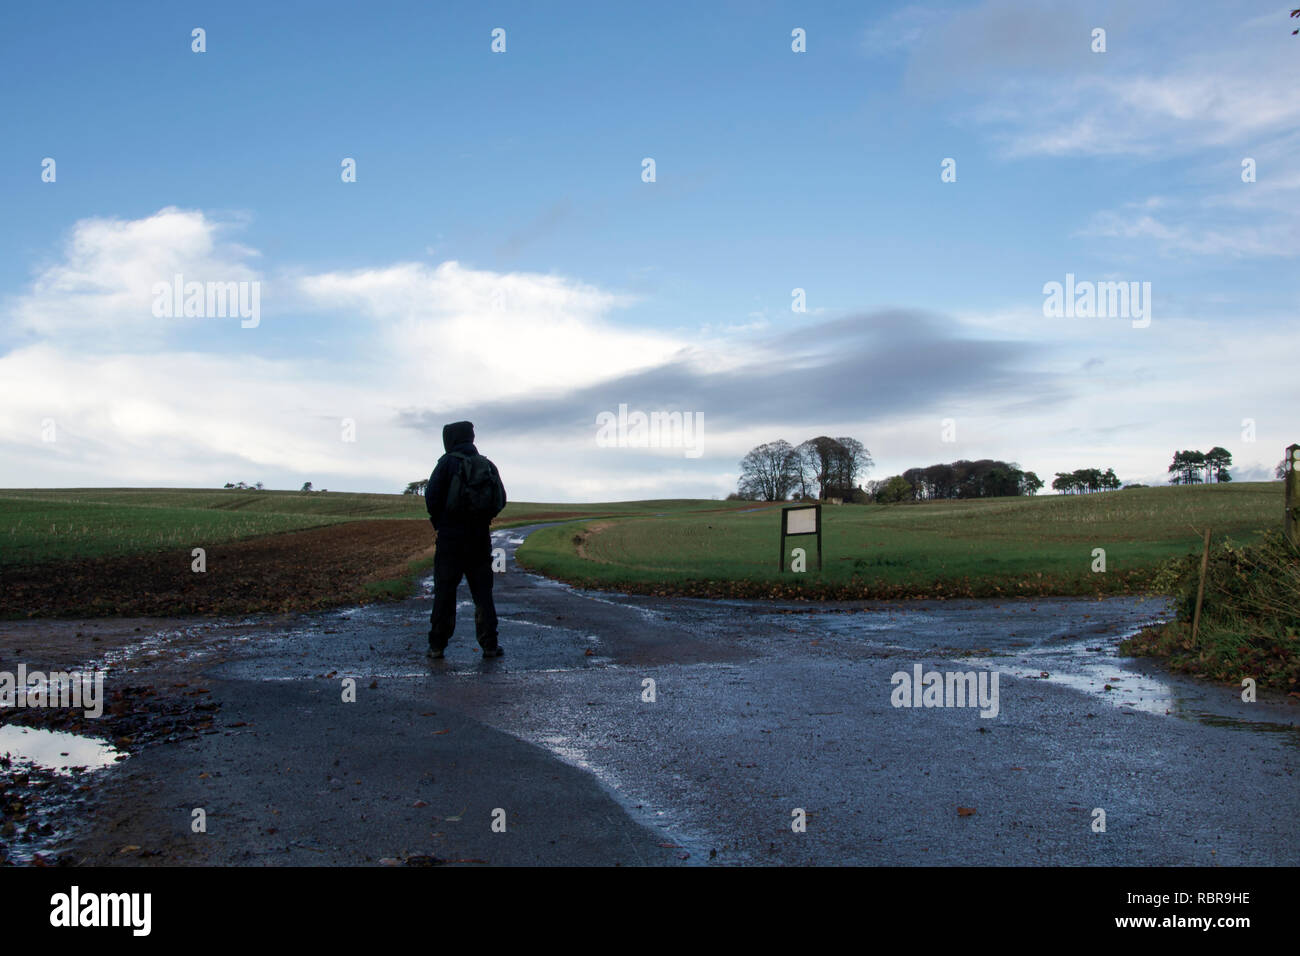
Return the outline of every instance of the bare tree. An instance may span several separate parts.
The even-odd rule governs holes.
[[[874,463],[869,452],[861,442],[848,436],[836,439],[842,450],[839,456],[836,484],[847,490],[855,489],[857,479],[863,475]]]
[[[741,474],[739,488],[742,495],[765,501],[784,501],[799,482],[798,456],[795,449],[786,441],[778,440],[755,447],[740,462]]]
[[[843,449],[838,441],[827,436],[819,436],[801,443],[797,450],[800,460],[801,489],[807,498],[810,487],[815,489],[817,498],[824,499],[827,495],[827,488],[833,484],[842,459]]]

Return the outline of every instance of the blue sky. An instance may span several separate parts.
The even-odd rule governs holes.
[[[1004,457],[1040,473],[1112,465],[1125,481],[1159,481],[1175,448],[1224,445],[1236,455],[1238,478],[1267,477],[1297,428],[1294,336],[1300,244],[1300,46],[1282,3],[1045,4],[1007,0],[968,4],[128,4],[5,9],[0,174],[8,226],[0,238],[0,486],[213,485],[235,480],[394,491],[432,466],[440,422],[469,416],[517,499],[562,500],[727,494],[741,455],[762,440],[852,434],[876,457],[869,479],[952,458]],[[1044,317],[1042,287],[1066,277],[1152,283],[1152,323]],[[259,282],[262,318],[254,329],[228,317],[157,318],[149,289],[180,271],[187,280]],[[596,416],[619,407],[703,414],[702,453],[596,445]],[[357,182],[340,181],[343,158],[356,159]],[[941,161],[956,159],[956,182],[941,182]],[[807,312],[791,311],[792,289],[806,290]],[[193,28],[206,30],[206,52],[191,51]],[[792,29],[806,30],[806,52],[792,52]],[[1094,28],[1106,29],[1106,52],[1092,51]],[[496,27],[506,30],[505,53],[490,50]],[[56,160],[55,182],[41,181],[44,158]],[[1256,181],[1242,182],[1244,158],[1256,160]],[[656,181],[642,181],[643,158],[656,161]],[[941,440],[942,420],[956,422],[956,442]]]

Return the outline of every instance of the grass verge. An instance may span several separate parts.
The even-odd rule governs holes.
[[[1279,532],[1270,532],[1251,545],[1241,546],[1229,541],[1211,547],[1201,617],[1196,640],[1191,639],[1201,557],[1194,553],[1170,562],[1162,572],[1176,596],[1176,619],[1146,629],[1121,644],[1120,652],[1127,655],[1164,658],[1172,669],[1214,680],[1238,684],[1245,678],[1253,678],[1259,687],[1281,690],[1300,696],[1300,550],[1286,541]]]
[[[1212,526],[1216,540],[1257,540],[1261,529],[1277,523],[1283,501],[1279,482],[1235,485],[1139,489],[1091,495],[936,502],[914,505],[824,506],[823,568],[817,571],[815,538],[788,539],[783,571],[778,569],[780,507],[594,521],[540,529],[519,548],[518,561],[527,568],[581,586],[665,595],[796,600],[1008,597],[1012,596],[1125,594],[1160,590],[1152,580],[1163,563],[1190,553],[1199,544],[1198,527]],[[806,572],[789,571],[795,546],[806,549]]]
[[[363,583],[363,592],[370,600],[381,601],[403,600],[414,595],[419,581],[432,567],[434,562],[433,556],[410,561],[408,561],[405,575]]]

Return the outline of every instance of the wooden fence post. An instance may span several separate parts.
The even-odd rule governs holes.
[[[1203,555],[1200,570],[1199,581],[1194,613],[1192,633],[1192,640],[1194,645],[1197,638],[1206,578],[1211,531],[1207,528],[1204,538]]]

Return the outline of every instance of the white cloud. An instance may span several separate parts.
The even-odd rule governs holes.
[[[255,251],[222,239],[233,224],[210,219],[200,211],[167,207],[146,218],[135,220],[92,218],[76,222],[66,243],[62,258],[40,270],[27,291],[9,304],[7,323],[12,331],[46,337],[94,333],[96,340],[121,343],[158,340],[174,330],[175,324],[153,316],[153,285],[172,281],[176,273],[200,282],[250,281],[260,278],[251,261],[257,258]]]
[[[985,115],[1002,117],[1004,147],[1010,156],[1118,155],[1125,154],[1165,157],[1193,150],[1231,145],[1248,146],[1258,139],[1288,133],[1300,120],[1300,104],[1293,93],[1300,76],[1294,63],[1275,57],[1264,63],[1247,54],[1196,57],[1161,74],[1075,77],[1060,84],[1016,86],[1019,108]]]
[[[138,221],[94,220],[77,224],[64,259],[45,268],[7,314],[40,339],[0,355],[0,486],[156,484],[215,486],[229,480],[265,481],[273,487],[293,487],[305,480],[337,490],[396,490],[427,472],[438,452],[435,438],[399,424],[402,410],[471,406],[580,388],[679,357],[689,340],[617,325],[610,318],[624,297],[558,276],[473,270],[451,261],[435,267],[406,264],[280,282],[303,303],[349,311],[365,322],[375,347],[365,355],[260,357],[254,346],[237,353],[206,352],[174,340],[129,335],[108,348],[98,331],[138,320],[129,298],[164,268],[198,276],[212,262],[245,269],[257,254],[218,243],[221,225],[201,213],[166,210]],[[794,443],[817,433],[855,435],[866,443],[880,463],[869,478],[960,456],[1012,458],[1042,474],[1094,464],[1113,465],[1128,479],[1159,475],[1165,448],[1222,444],[1237,453],[1232,436],[1244,416],[1257,419],[1260,449],[1294,440],[1270,414],[1295,402],[1289,334],[1241,322],[1230,335],[1159,311],[1148,330],[1132,330],[1127,323],[1048,322],[1036,306],[1022,313],[959,316],[955,320],[967,334],[1055,344],[1063,402],[1015,412],[1013,429],[996,396],[959,395],[952,410],[909,411],[903,417],[845,408],[840,422],[758,421],[723,431],[706,415],[703,459],[686,462],[679,453],[595,447],[595,425],[522,436],[481,435],[482,444],[504,470],[513,499],[571,500],[726,494],[740,457],[752,446],[781,436]],[[742,328],[688,342],[692,366],[717,372],[755,361],[753,334]],[[940,443],[938,420],[948,414],[958,419],[958,446]],[[357,442],[342,442],[341,419],[356,420]],[[43,420],[55,421],[57,441],[42,442]],[[261,344],[263,329],[237,331],[240,340]],[[1103,360],[1082,369],[1081,354]],[[491,296],[504,289],[504,309]]]
[[[450,260],[434,268],[412,262],[379,269],[312,275],[299,280],[299,289],[307,301],[325,310],[354,309],[373,322],[381,346],[394,361],[384,376],[390,380],[395,375],[413,389],[412,400],[430,406],[457,406],[501,399],[559,386],[568,388],[595,382],[663,361],[682,348],[686,342],[663,334],[625,328],[609,322],[605,315],[631,299],[556,276],[474,270]]]
[[[1229,9],[1201,8],[1188,17],[1181,7],[1093,4],[1086,8],[1021,0],[990,0],[944,17],[918,40],[908,67],[908,86],[916,92],[941,97],[995,136],[1009,156],[1091,156],[1134,155],[1164,158],[1202,149],[1229,146],[1258,147],[1300,126],[1300,60],[1284,14],[1243,22]],[[1107,29],[1107,52],[1091,52],[1091,31],[1098,25]]]
[[[188,280],[234,281],[261,276],[252,269],[257,252],[221,240],[233,224],[170,207],[138,220],[88,219],[75,223],[60,259],[41,268],[28,289],[8,302],[4,322],[20,343],[0,357],[0,484],[8,486],[55,483],[92,485],[177,483],[209,486],[229,480],[262,480],[288,486],[304,479],[332,487],[396,489],[427,471],[438,450],[425,437],[396,423],[401,408],[475,404],[552,388],[580,386],[664,360],[683,347],[681,340],[613,325],[606,316],[627,299],[565,277],[472,270],[450,261],[435,268],[414,264],[280,280],[288,306],[350,310],[372,324],[371,350],[361,362],[346,354],[259,358],[260,329],[237,329],[239,353],[201,351],[190,334],[195,326],[153,317],[152,286],[181,272]],[[535,468],[524,469],[539,486],[556,488],[565,481],[566,464],[558,462],[550,480]],[[342,441],[343,418],[356,420],[357,441]],[[42,422],[55,421],[56,442],[42,441]]]
[[[1225,225],[1214,226],[1195,221],[1170,223],[1153,216],[1111,210],[1098,213],[1079,235],[1145,241],[1151,240],[1164,255],[1179,254],[1242,257],[1292,257],[1300,255],[1300,219],[1293,218],[1255,224]]]

